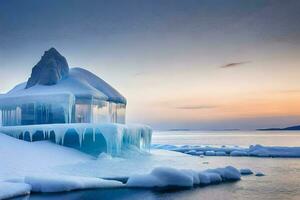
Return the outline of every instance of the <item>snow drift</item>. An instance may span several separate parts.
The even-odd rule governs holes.
[[[132,187],[152,188],[155,187],[191,187],[199,185],[206,185],[215,184],[228,181],[235,181],[240,180],[241,175],[239,171],[235,167],[230,166],[223,168],[211,169],[203,171],[198,172],[193,170],[181,170],[170,168],[165,168],[161,167],[159,168],[155,168],[150,174],[133,176],[128,178],[127,186]]]
[[[18,183],[4,182],[0,182],[0,199],[6,199],[15,197],[20,196],[22,196],[30,194],[31,188],[31,186],[27,184],[23,183]]]
[[[105,188],[110,188],[121,187],[125,186],[121,182],[112,180],[104,180],[99,178],[89,177],[64,176],[56,176],[51,175],[47,176],[33,176],[25,177],[24,182],[29,185],[31,186],[31,191],[36,192],[60,192],[76,190],[82,189]]]

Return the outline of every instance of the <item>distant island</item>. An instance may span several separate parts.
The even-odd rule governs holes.
[[[240,131],[240,129],[234,128],[230,129],[213,129],[210,131]]]
[[[173,129],[169,129],[166,131],[238,131],[241,129],[217,129],[205,130],[205,129],[203,130],[199,129],[195,129],[181,128],[177,128]]]
[[[183,128],[177,128],[179,129],[175,128],[177,129],[170,129],[167,131],[191,131],[191,129]]]
[[[300,130],[300,125],[296,125],[298,126],[294,126],[283,128],[272,128],[260,129],[256,129],[259,131],[277,131],[292,130]]]

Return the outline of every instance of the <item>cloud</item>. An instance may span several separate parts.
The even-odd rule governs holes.
[[[226,64],[220,67],[221,68],[229,68],[236,67],[249,63],[251,63],[251,61],[244,61],[240,62],[234,62]]]
[[[176,109],[189,110],[196,110],[209,109],[213,109],[218,107],[219,106],[211,105],[188,105],[186,106],[181,106],[175,107]]]

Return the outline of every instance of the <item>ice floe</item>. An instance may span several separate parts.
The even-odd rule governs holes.
[[[242,168],[244,169],[240,169],[240,174],[243,175],[250,175],[254,173],[249,169],[247,168]]]
[[[219,147],[213,146],[201,146],[185,145],[181,146],[169,145],[162,145],[156,144],[151,146],[153,147],[151,148],[169,150],[183,153],[196,156],[200,155],[211,156],[243,156],[266,157],[300,157],[300,147],[282,147],[272,146],[252,145],[247,148],[235,146],[224,146]]]
[[[230,152],[230,156],[249,156],[249,155],[246,151],[240,150],[234,150]]]
[[[240,180],[240,173],[235,167],[230,166],[223,168],[211,169],[203,171],[198,172],[194,170],[182,170],[171,168],[155,168],[151,173],[144,175],[138,175],[129,177],[127,184],[127,186],[132,187],[152,188],[159,187],[192,187],[196,185],[204,185],[215,184],[227,181],[235,181]]]

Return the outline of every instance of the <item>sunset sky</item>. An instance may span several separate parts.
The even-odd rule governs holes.
[[[0,92],[4,93],[20,82],[26,81],[30,75],[32,67],[37,63],[45,50],[54,47],[67,58],[70,66],[83,67],[98,75],[120,91],[128,99],[127,123],[146,123],[157,129],[186,128],[207,130],[236,128],[249,129],[268,127],[283,127],[300,123],[300,0],[166,0],[88,1],[72,0],[74,1],[0,0]]]

